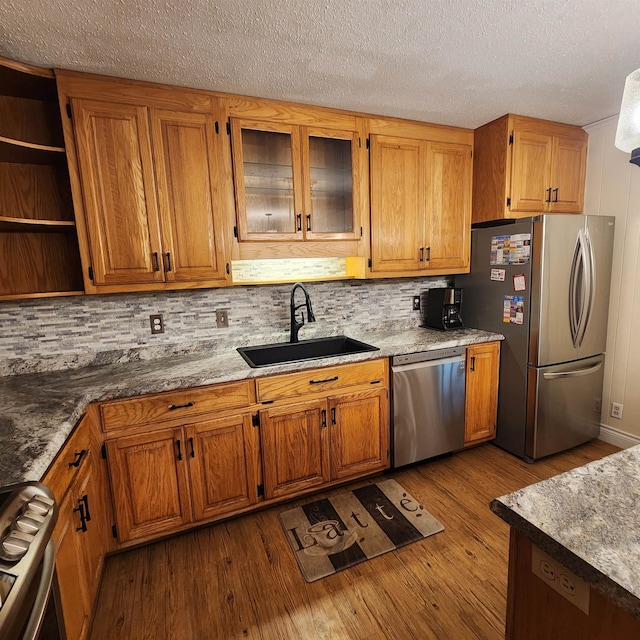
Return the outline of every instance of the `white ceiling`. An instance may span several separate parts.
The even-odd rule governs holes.
[[[625,76],[640,66],[640,0],[173,0],[0,0],[0,55],[29,63],[255,96],[274,98],[473,128],[509,112],[583,125],[618,113]]]

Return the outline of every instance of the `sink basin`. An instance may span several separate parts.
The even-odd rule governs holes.
[[[370,351],[378,351],[377,347],[362,342],[345,336],[328,337],[301,341],[294,343],[280,343],[248,347],[236,348],[240,354],[251,367],[255,368],[327,357],[352,354]]]

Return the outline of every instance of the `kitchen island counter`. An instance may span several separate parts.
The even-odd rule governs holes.
[[[640,508],[640,446],[636,446],[501,497],[491,502],[491,509],[519,534],[586,582],[598,595],[592,598],[591,616],[599,609],[599,595],[630,618],[623,629],[640,628]],[[538,590],[543,583],[539,577],[530,578],[531,570],[514,569],[515,553],[512,547],[510,561],[509,588],[510,598],[514,593],[514,583],[521,579],[533,581],[532,590]],[[507,607],[515,617],[506,624],[517,636],[518,601]],[[589,620],[587,638],[598,637],[597,621]],[[567,611],[572,615],[590,617],[569,604]],[[624,637],[615,634],[609,621],[608,638]],[[522,557],[532,565],[531,555]],[[561,597],[546,595],[550,599]],[[557,600],[561,608],[564,601]]]
[[[350,328],[347,335],[378,347],[378,351],[304,361],[288,364],[250,369],[235,347],[287,340],[280,334],[253,336],[231,336],[223,345],[218,342],[205,342],[174,350],[171,354],[145,353],[114,354],[112,363],[104,353],[100,364],[69,369],[0,377],[0,486],[42,477],[89,404],[94,401],[122,398],[321,367],[325,367],[421,351],[501,340],[503,335],[471,329],[442,332],[413,327],[406,329],[377,331],[366,328]]]

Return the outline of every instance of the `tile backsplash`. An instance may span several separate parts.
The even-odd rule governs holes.
[[[58,298],[0,303],[0,375],[32,371],[82,366],[103,361],[106,353],[120,352],[119,358],[125,359],[129,350],[185,351],[186,346],[204,342],[233,340],[258,343],[262,334],[281,333],[281,339],[288,339],[291,284],[281,285],[240,286],[216,289]],[[304,327],[300,333],[300,339],[346,332],[350,324],[380,327],[389,323],[418,324],[420,313],[412,310],[412,296],[429,287],[451,285],[449,277],[412,279],[358,280],[306,283],[317,322]],[[163,314],[166,333],[151,335],[149,314]],[[229,328],[216,328],[215,312],[220,309],[228,310]],[[300,305],[304,299],[299,291],[296,301]],[[41,360],[49,363],[45,368],[40,365]]]

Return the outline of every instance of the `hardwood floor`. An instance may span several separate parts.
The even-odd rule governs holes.
[[[307,498],[224,522],[108,558],[92,631],[91,640],[299,639],[345,639],[496,640],[504,638],[509,533],[508,526],[488,509],[491,499],[617,451],[617,447],[598,441],[529,465],[489,444],[390,474],[445,526],[445,531],[310,584],[304,581],[281,530],[277,513],[315,498]],[[342,487],[325,495],[346,490]]]

